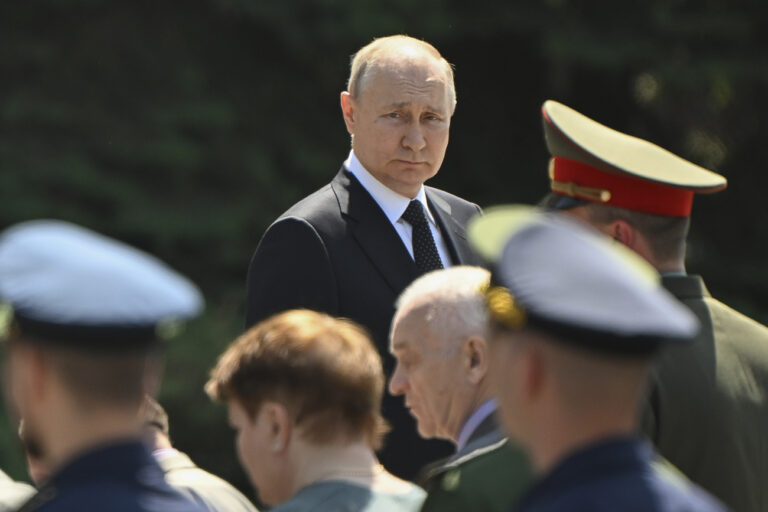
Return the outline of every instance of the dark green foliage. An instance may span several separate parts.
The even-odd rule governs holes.
[[[344,159],[350,143],[337,105],[347,77],[349,56],[375,36],[402,32],[431,41],[455,66],[459,101],[445,164],[434,184],[484,205],[502,202],[536,202],[547,190],[546,163],[539,108],[547,97],[562,101],[609,125],[650,140],[725,174],[731,182],[726,193],[696,199],[688,270],[703,273],[715,295],[765,322],[768,318],[768,214],[766,203],[768,150],[761,121],[768,109],[767,12],[762,1],[686,0],[635,2],[552,0],[492,1],[412,0],[295,0],[280,2],[249,0],[27,0],[0,4],[0,227],[36,217],[55,217],[75,221],[153,252],[201,284],[208,301],[208,313],[172,344],[162,399],[169,410],[174,440],[200,464],[248,488],[234,458],[233,439],[222,408],[210,405],[201,388],[216,356],[241,330],[245,273],[250,255],[266,225],[296,200],[329,181]],[[0,465],[19,478],[24,474],[8,422],[0,422]]]

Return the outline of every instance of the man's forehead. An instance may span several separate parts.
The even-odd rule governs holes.
[[[407,305],[398,310],[393,323],[393,327],[391,339],[391,351],[416,350],[421,346],[431,334],[429,322],[429,316],[430,308],[428,303],[416,302]]]
[[[430,60],[397,62],[376,62],[365,73],[363,91],[368,89],[377,91],[378,95],[389,96],[396,96],[408,91],[436,94],[448,94],[450,90],[449,77],[447,71],[437,60]]]

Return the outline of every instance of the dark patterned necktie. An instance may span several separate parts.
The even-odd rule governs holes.
[[[431,230],[421,202],[417,200],[412,200],[403,214],[402,219],[409,223],[412,227],[412,243],[415,263],[420,275],[429,271],[443,268]]]

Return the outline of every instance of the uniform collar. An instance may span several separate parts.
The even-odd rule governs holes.
[[[359,182],[368,192],[383,211],[392,225],[398,222],[408,206],[411,200],[410,198],[403,196],[392,190],[383,184],[370,173],[360,162],[352,149],[344,165],[355,177]],[[415,198],[421,202],[428,219],[430,223],[436,226],[436,222],[429,208],[423,184]]]
[[[701,276],[695,275],[677,275],[663,274],[661,278],[663,286],[679,300],[694,299],[699,299],[711,296]]]

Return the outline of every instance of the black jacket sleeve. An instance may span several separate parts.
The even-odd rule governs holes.
[[[337,315],[338,303],[336,281],[326,247],[321,237],[310,223],[303,219],[292,217],[280,218],[268,228],[258,245],[250,263],[247,280],[246,328],[276,313],[295,308],[305,308]]]

